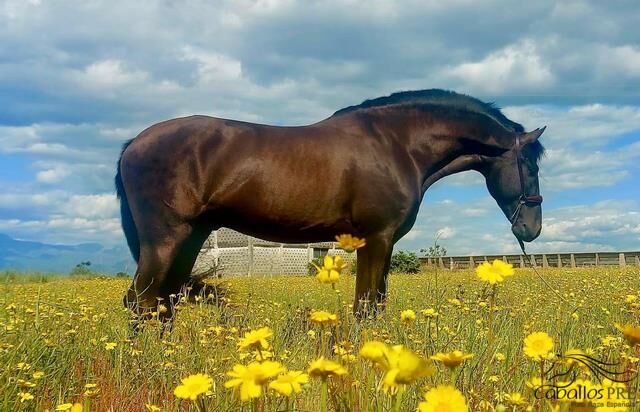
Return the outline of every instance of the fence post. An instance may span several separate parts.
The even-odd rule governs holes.
[[[253,273],[254,252],[253,245],[253,239],[250,237],[248,237],[248,241],[247,245],[248,251],[248,263],[247,261],[248,266],[247,271],[248,269],[248,274],[250,277]]]
[[[450,257],[449,260],[450,260],[449,265],[450,266],[450,270],[453,270],[454,268],[454,262],[452,257]]]
[[[533,254],[531,254],[530,256],[531,264],[534,266],[532,267],[537,267],[537,259],[535,255]]]
[[[598,253],[595,253],[595,266],[599,266],[599,257]]]
[[[308,263],[311,263],[313,260],[314,250],[311,246],[311,244],[309,244],[307,245],[308,253]]]
[[[438,260],[438,264],[440,268],[444,269],[444,263],[442,257],[439,257]]]
[[[524,268],[525,266],[524,256],[522,255],[520,255],[520,268]]]
[[[470,255],[469,260],[470,268],[473,269],[475,268],[475,263],[472,255],[471,257]]]
[[[624,267],[626,266],[626,262],[624,253],[619,253],[619,265],[620,267]]]
[[[560,268],[562,267],[562,259],[560,254],[557,254],[558,264],[557,262],[557,267]]]
[[[217,230],[213,232],[213,243],[214,255],[213,253],[214,259],[214,263],[217,268],[219,264],[219,258],[218,239],[218,232]]]
[[[575,256],[572,252],[570,255],[570,260],[571,266],[572,268],[576,268],[576,263]]]
[[[542,262],[543,268],[547,268],[549,267],[548,260],[546,254],[542,254]]]
[[[637,254],[635,257],[636,265],[639,266],[640,266],[640,258]]]

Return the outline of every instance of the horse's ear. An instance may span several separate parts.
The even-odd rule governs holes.
[[[545,131],[546,127],[545,125],[544,127],[536,129],[530,132],[524,133],[521,136],[520,141],[522,145],[525,145],[537,141],[544,131]]]

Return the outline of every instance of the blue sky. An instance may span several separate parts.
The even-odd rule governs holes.
[[[16,238],[58,243],[100,242],[110,246],[123,245],[112,181],[120,145],[156,121],[196,113],[267,123],[295,125],[319,121],[342,107],[400,90],[445,88],[498,103],[508,117],[530,129],[548,125],[542,140],[549,151],[541,166],[541,187],[545,198],[543,233],[529,248],[533,251],[637,250],[640,246],[640,165],[640,31],[636,30],[640,11],[634,1],[539,1],[526,4],[495,0],[409,1],[369,0],[364,7],[353,0],[334,0],[299,2],[274,0],[244,1],[139,2],[3,0],[0,7],[0,231]],[[414,228],[397,247],[416,250],[432,243],[437,232],[451,254],[516,252],[517,245],[500,210],[488,194],[481,176],[471,172],[444,179],[429,190]]]

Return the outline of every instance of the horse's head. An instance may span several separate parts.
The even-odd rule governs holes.
[[[482,169],[489,192],[512,224],[512,233],[521,241],[530,242],[539,236],[542,226],[542,198],[539,191],[538,170],[537,162],[543,151],[542,145],[537,141],[546,128],[542,128],[526,133],[518,133],[514,135],[512,147],[499,155],[486,159]]]

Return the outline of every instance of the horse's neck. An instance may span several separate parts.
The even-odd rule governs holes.
[[[486,142],[486,132],[482,126],[471,122],[453,121],[449,119],[440,119],[436,116],[431,115],[427,118],[422,118],[418,116],[410,116],[400,122],[397,118],[389,124],[396,127],[393,134],[397,136],[398,143],[404,146],[422,174],[420,178],[423,192],[436,181],[446,176],[468,170],[475,169],[482,162],[478,153],[470,153],[467,145],[469,140],[480,142]]]

